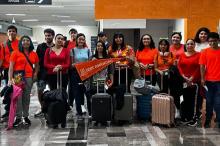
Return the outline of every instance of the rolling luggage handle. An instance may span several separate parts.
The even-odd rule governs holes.
[[[57,75],[57,89],[60,89],[62,92],[62,70],[58,70]],[[60,85],[59,83],[60,81]]]
[[[124,68],[125,66],[126,72],[126,92],[124,93],[128,93],[128,66],[127,65],[123,65]],[[120,77],[121,78],[120,74],[121,68],[123,66],[118,66],[118,71],[119,69],[118,73],[119,71],[119,83],[118,81],[119,85],[121,84],[120,79],[121,81]]]
[[[104,81],[106,80],[101,79],[97,79],[97,85],[96,83],[97,87],[97,93],[99,93],[99,82]],[[103,85],[104,89],[104,93],[106,93],[106,90],[104,86]]]
[[[195,100],[194,109],[194,118],[196,116],[196,112],[197,104],[198,90],[199,88],[198,84],[193,83],[193,84],[191,85],[196,86]]]

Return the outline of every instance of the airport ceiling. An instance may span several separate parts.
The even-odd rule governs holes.
[[[95,21],[94,10],[95,0],[52,0],[52,5],[0,5],[0,18],[1,20],[5,20],[11,23],[14,17],[15,22],[27,26],[31,27],[40,26],[70,26],[74,25],[91,26],[95,26],[97,22]]]

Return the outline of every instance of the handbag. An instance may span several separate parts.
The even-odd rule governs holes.
[[[153,92],[154,93],[159,93],[160,89],[158,87],[148,84],[147,83],[144,78],[139,78],[141,79],[135,79],[134,83],[133,85],[135,90],[139,93],[145,95],[149,94]]]

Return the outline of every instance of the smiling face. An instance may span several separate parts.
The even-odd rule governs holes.
[[[210,46],[210,47],[215,49],[219,47],[218,46],[219,39],[215,38],[211,38],[211,36],[208,40],[208,42]]]
[[[98,53],[102,53],[103,51],[103,47],[101,42],[98,42],[97,45],[97,51]]]
[[[179,45],[180,44],[181,38],[179,34],[174,34],[171,39],[172,40],[172,44],[177,45]]]
[[[84,47],[86,41],[84,36],[79,36],[77,39],[78,46],[80,47]]]
[[[194,52],[195,50],[195,42],[192,40],[188,40],[186,43],[186,48],[187,52]]]
[[[149,47],[151,43],[151,39],[150,36],[146,35],[144,36],[143,37],[142,42],[145,47]]]
[[[28,38],[24,37],[22,40],[22,47],[25,49],[29,49],[30,45],[30,40]]]
[[[123,37],[119,36],[118,35],[115,39],[115,43],[118,45],[121,45],[123,41]]]
[[[62,46],[63,44],[63,39],[64,39],[63,35],[57,35],[55,39],[55,44],[58,46]]]
[[[208,35],[205,31],[201,31],[199,34],[199,38],[201,42],[202,44],[202,42],[206,42],[208,37]]]

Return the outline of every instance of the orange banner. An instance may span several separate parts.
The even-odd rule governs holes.
[[[120,60],[120,58],[111,58],[107,59],[98,59],[86,62],[78,63],[75,64],[76,69],[82,81],[83,81],[88,78],[92,76],[98,72],[102,70],[114,62],[116,62]]]

